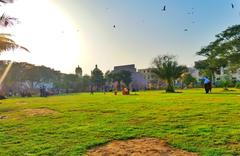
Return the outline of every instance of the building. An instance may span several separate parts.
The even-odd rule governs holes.
[[[234,81],[240,81],[240,68],[235,71],[236,72],[229,71],[227,67],[223,68],[225,67],[221,67],[219,71],[215,74],[215,81],[218,81],[225,77],[226,75],[230,75],[230,76],[233,82]]]
[[[223,76],[229,75],[233,81],[240,81],[240,68],[238,69],[234,72],[229,71],[227,67],[223,68],[225,67],[221,67],[215,74],[215,81],[219,81],[223,78],[225,77]],[[199,81],[204,75],[201,75],[198,69],[194,68],[188,68],[190,73],[191,73],[191,75]]]
[[[161,80],[158,78],[157,77],[153,72],[152,74],[152,70],[151,68],[148,68],[144,69],[139,69],[138,71],[142,76],[143,74],[143,76],[147,83],[147,89],[159,89],[161,85],[163,85]]]
[[[115,66],[113,72],[125,71],[129,71],[131,73],[132,81],[130,84],[130,88],[133,90],[139,90],[146,89],[147,85],[147,82],[144,77],[141,73],[137,72],[137,69],[136,69],[134,64],[131,64],[129,65]]]
[[[82,68],[79,67],[79,64],[78,66],[75,70],[75,74],[80,78],[82,77]]]
[[[153,73],[152,74],[152,70],[151,68],[147,68],[145,69],[139,69],[138,72],[142,74],[147,82],[147,88],[150,89],[160,89],[165,87],[166,85],[165,81],[164,81],[160,79]],[[201,76],[200,78],[199,70],[190,67],[189,69],[188,67],[188,72],[195,78],[198,80],[200,80]],[[176,86],[181,86],[182,84],[183,83],[179,80],[176,80],[175,83]]]
[[[131,64],[129,65],[115,66],[114,67],[114,71],[117,72],[124,70],[124,71],[128,71],[132,73],[135,73],[137,71],[135,67],[135,64]]]

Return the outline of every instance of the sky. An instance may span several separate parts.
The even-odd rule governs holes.
[[[172,54],[177,56],[179,63],[189,66],[194,66],[194,61],[202,59],[194,54],[216,38],[214,36],[228,27],[239,23],[240,19],[240,0],[128,0],[43,0],[39,1],[35,0],[19,0],[13,5],[5,6],[7,11],[19,18],[20,24],[6,31],[13,32],[15,40],[30,49],[31,53],[27,53],[22,51],[16,52],[10,52],[0,55],[0,59],[10,59],[18,61],[24,61],[40,65],[45,65],[60,71],[67,73],[74,73],[75,68],[78,64],[83,70],[83,74],[89,74],[96,64],[104,71],[113,69],[115,65],[135,64],[137,69],[147,68],[151,66],[151,62],[155,56],[166,54]],[[166,11],[161,10],[166,6]],[[230,7],[233,2],[234,8]]]

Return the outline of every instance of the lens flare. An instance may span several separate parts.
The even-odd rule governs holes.
[[[7,66],[3,74],[0,79],[0,87],[2,87],[2,83],[6,77],[11,68],[13,64],[13,61],[11,61]]]

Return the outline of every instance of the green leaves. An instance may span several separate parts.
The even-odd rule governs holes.
[[[12,35],[6,34],[0,34],[0,52],[11,50],[18,49],[22,49],[29,52],[30,51],[26,48],[22,46],[21,46],[16,43],[10,38],[8,38]]]
[[[206,57],[206,59],[195,62],[195,67],[203,72],[203,70],[208,71],[208,73],[211,73],[211,76],[214,77],[214,73],[221,67],[224,67],[229,66],[229,68],[234,69],[239,68],[240,66],[239,62],[240,58],[240,25],[235,25],[233,26],[228,28],[216,36],[216,40],[212,42],[208,45],[204,47],[198,52],[195,54]]]
[[[112,72],[109,74],[109,78],[110,77],[112,81],[116,81],[125,83],[125,84],[128,88],[130,84],[132,81],[131,72],[123,70],[116,72]]]
[[[223,67],[227,65],[234,66],[238,65],[239,67],[240,51],[240,25],[235,25],[233,26],[228,28],[216,36],[216,40],[205,47],[204,47],[198,52],[195,54],[206,57],[207,66],[209,66],[209,68],[219,68],[220,66],[224,66]],[[198,66],[199,68],[199,64],[195,64],[196,69]]]
[[[185,66],[178,65],[177,60],[176,62],[175,56],[169,55],[161,55],[163,56],[158,56],[154,59],[153,63],[154,69],[153,67],[152,72],[156,74],[160,79],[166,80],[166,81],[168,84],[167,90],[166,91],[174,92],[173,83],[173,81],[180,77],[183,73],[187,71],[187,67]]]

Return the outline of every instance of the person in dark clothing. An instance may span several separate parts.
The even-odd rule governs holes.
[[[40,97],[43,97],[43,87],[41,85],[40,90]]]
[[[211,92],[212,88],[212,84],[210,80],[206,77],[203,77],[204,82],[204,86],[206,94],[209,94],[207,93]]]
[[[93,95],[94,94],[94,90],[92,84],[90,87],[90,94]]]

